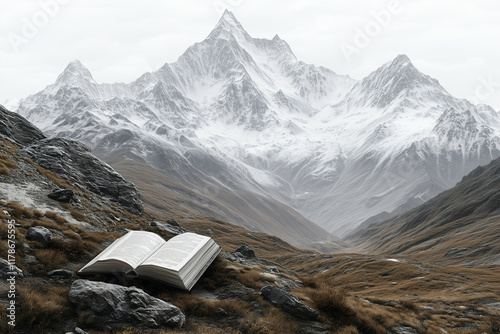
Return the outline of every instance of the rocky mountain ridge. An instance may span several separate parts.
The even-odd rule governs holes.
[[[500,123],[498,113],[489,106],[472,104],[466,100],[454,98],[434,79],[420,72],[405,55],[400,55],[359,81],[297,60],[289,45],[277,36],[270,40],[250,37],[232,13],[226,11],[206,39],[189,47],[175,63],[167,64],[127,84],[97,84],[89,72],[79,61],[71,62],[55,83],[38,93],[21,100],[17,112],[36,124],[49,136],[58,136],[83,141],[103,160],[131,159],[151,166],[189,187],[193,193],[208,193],[217,200],[218,218],[236,221],[249,228],[270,232],[256,220],[234,209],[236,205],[220,194],[230,193],[231,197],[250,203],[256,212],[264,210],[261,199],[278,202],[299,212],[293,214],[294,226],[307,226],[309,242],[323,241],[320,230],[312,228],[309,220],[338,235],[345,235],[371,217],[416,206],[451,187],[475,167],[500,156]],[[270,214],[271,220],[278,221],[286,210],[280,209]]]

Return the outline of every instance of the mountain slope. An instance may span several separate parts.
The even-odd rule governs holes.
[[[420,72],[405,55],[400,55],[359,81],[339,75],[328,69],[306,64],[297,60],[289,45],[277,36],[270,40],[251,37],[231,13],[226,11],[206,39],[189,47],[177,60],[126,84],[97,84],[87,69],[78,61],[71,62],[54,84],[20,102],[17,112],[37,124],[47,135],[67,137],[85,142],[103,160],[131,159],[151,166],[193,190],[212,189],[216,197],[224,191],[264,213],[266,204],[258,198],[276,201],[292,208],[308,219],[303,222],[311,232],[310,220],[342,237],[366,220],[385,212],[401,211],[422,203],[452,186],[475,167],[500,156],[500,117],[490,106],[476,105],[453,97],[434,79]],[[248,227],[260,225],[246,214],[236,219]],[[226,197],[216,199],[232,211],[236,202]],[[304,237],[314,243],[323,229],[318,229]],[[282,219],[283,206],[271,219],[278,222]]]
[[[465,263],[473,265],[488,264],[500,264],[500,246],[498,242],[500,234],[500,159],[496,159],[487,165],[478,167],[465,177],[454,187],[442,193],[420,206],[414,209],[385,221],[372,224],[351,234],[348,239],[356,244],[359,250],[380,254],[403,255],[410,255],[427,260]]]

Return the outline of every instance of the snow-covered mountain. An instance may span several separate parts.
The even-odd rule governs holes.
[[[400,55],[359,81],[324,68],[299,62],[287,43],[276,35],[272,40],[252,38],[230,12],[226,11],[206,39],[189,47],[177,62],[165,65],[156,71],[145,74],[129,84],[97,84],[87,69],[78,61],[71,62],[53,84],[42,91],[20,101],[17,111],[42,129],[47,135],[68,137],[88,143],[97,156],[133,159],[159,169],[170,177],[204,193],[210,193],[221,207],[235,205],[222,189],[248,202],[257,211],[267,206],[262,200],[254,201],[249,198],[270,198],[293,208],[309,219],[338,235],[344,235],[374,215],[411,208],[452,186],[475,167],[500,156],[500,116],[490,107],[454,98],[434,79],[418,71],[407,56]],[[299,233],[311,233],[309,240],[320,240],[319,232],[308,229]],[[247,216],[241,223],[251,228],[257,223]],[[274,218],[283,223],[281,212]]]

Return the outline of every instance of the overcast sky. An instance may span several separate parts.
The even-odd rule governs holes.
[[[126,0],[0,0],[0,103],[38,92],[53,82],[71,60],[79,59],[90,71],[98,83],[130,82],[145,72],[156,70],[164,64],[174,62],[191,45],[204,39],[214,27],[225,9],[231,10],[252,37],[271,39],[276,33],[288,43],[299,60],[360,79],[400,54],[407,54],[419,70],[437,79],[453,96],[469,98],[476,103],[487,103],[500,111],[500,3],[496,0],[457,1],[449,0],[370,0],[323,1],[299,0]]]

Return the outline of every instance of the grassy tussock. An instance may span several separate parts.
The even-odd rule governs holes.
[[[40,249],[35,252],[35,255],[39,262],[43,264],[46,271],[50,271],[56,269],[60,269],[64,264],[68,262],[68,258],[65,253],[55,249]]]
[[[0,165],[2,165],[10,169],[15,169],[19,166],[11,159],[11,157],[5,154],[0,153]]]
[[[18,289],[19,295],[18,299],[21,307],[17,315],[17,326],[30,328],[37,333],[46,333],[51,325],[55,325],[68,318],[73,314],[73,307],[68,299],[69,287],[57,287],[45,286],[28,287],[30,288],[20,287]]]
[[[86,221],[86,219],[85,214],[79,211],[74,209],[70,209],[70,213],[72,217],[79,221]]]
[[[309,289],[308,295],[311,300],[314,304],[316,309],[322,312],[330,317],[342,317],[351,313],[352,311],[348,304],[347,299],[348,295],[346,290],[342,288],[334,288],[333,286],[324,284],[320,284],[318,288],[314,289]]]
[[[10,175],[10,171],[17,168],[18,166],[17,165],[8,155],[0,153],[0,175],[4,175],[2,176],[7,177]]]
[[[297,328],[297,324],[293,318],[283,313],[278,309],[274,309],[269,313],[262,317],[255,315],[251,314],[244,318],[241,325],[240,329],[241,333],[250,334],[272,334],[291,333],[295,333]]]
[[[33,212],[29,209],[18,203],[12,202],[7,202],[6,205],[8,209],[7,211],[8,211],[12,218],[19,219],[24,218],[32,219],[34,216]]]
[[[53,211],[46,211],[44,216],[55,221],[60,224],[68,223],[67,222],[67,220],[63,217],[61,216],[57,213]]]

